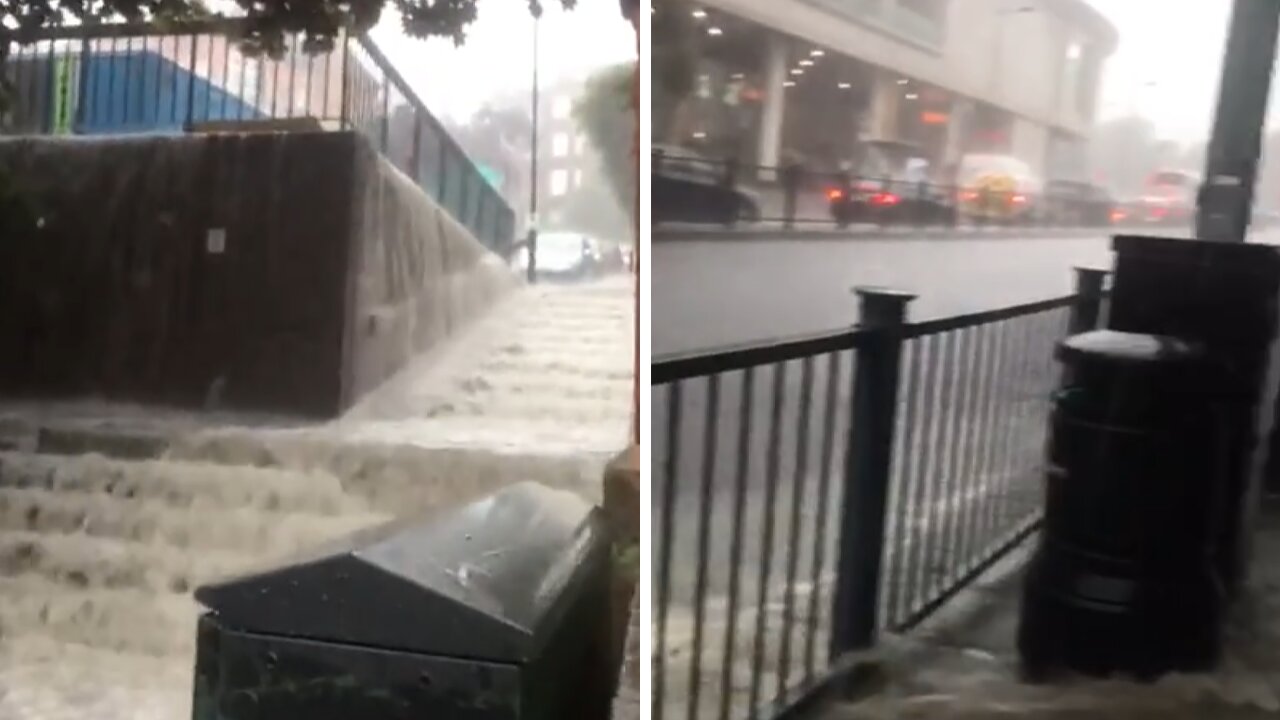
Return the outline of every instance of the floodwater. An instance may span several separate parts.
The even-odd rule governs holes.
[[[915,638],[892,638],[882,659],[883,676],[874,697],[830,709],[821,720],[869,720],[943,718],[958,720],[1017,717],[1051,720],[1250,720],[1280,716],[1280,566],[1280,507],[1271,501],[1259,522],[1252,575],[1247,592],[1237,602],[1227,623],[1224,658],[1218,669],[1210,674],[1171,674],[1152,684],[1139,684],[1122,678],[1107,680],[1068,679],[1040,686],[1020,682],[1014,642],[1021,582],[1016,562],[1009,565],[1013,569],[967,598],[971,607],[952,614],[952,618]]]
[[[188,718],[197,607],[190,593],[202,583],[250,569],[385,520],[457,504],[517,481],[533,479],[597,499],[604,463],[625,446],[630,428],[633,296],[626,278],[612,278],[586,285],[524,287],[442,351],[422,358],[339,421],[311,426],[268,417],[219,417],[90,403],[0,407],[0,440],[15,449],[0,453],[0,720]],[[100,436],[161,437],[169,448],[161,460],[119,460],[96,455],[61,457],[31,452],[38,426],[68,428]]]

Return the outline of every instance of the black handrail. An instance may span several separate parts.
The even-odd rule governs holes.
[[[908,324],[903,329],[903,338],[916,338],[968,327],[1000,322],[1020,317],[1069,307],[1078,301],[1079,295],[1070,295],[1015,306]]]
[[[724,347],[709,351],[704,350],[663,356],[655,359],[651,367],[651,385],[660,385],[687,379],[758,366],[795,360],[827,353],[857,349],[874,330],[854,326],[849,329]],[[1069,307],[1079,299],[1076,294],[1014,306],[909,324],[902,326],[900,335],[903,339],[920,337],[978,325],[1000,322],[1028,315]]]
[[[857,349],[873,330],[862,328],[851,328],[847,330],[822,333],[772,341],[768,343],[753,343],[685,354],[669,355],[656,359],[651,365],[651,385],[660,385],[687,379],[758,366],[785,362],[828,353]]]

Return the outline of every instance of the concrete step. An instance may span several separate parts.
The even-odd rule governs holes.
[[[124,499],[156,500],[177,508],[193,507],[227,509],[253,509],[263,512],[271,512],[337,515],[364,509],[363,504],[345,494],[338,479],[322,472],[304,472],[246,466],[235,467],[215,464],[162,460],[131,461],[106,458],[97,455],[61,456],[12,452],[0,454],[0,487],[108,495]]]
[[[189,594],[151,592],[133,589],[75,588],[37,576],[0,577],[0,624],[7,639],[37,638],[132,654],[179,657],[185,662],[194,648],[195,624],[199,609]]]
[[[334,538],[385,520],[387,516],[368,513],[332,516],[263,512],[249,508],[229,509],[212,505],[177,506],[158,499],[122,498],[106,494],[72,493],[39,489],[0,488],[0,531],[24,531],[36,533],[79,534],[97,538],[113,538],[200,552],[215,550],[244,554],[252,558],[298,552]]]
[[[240,553],[206,549],[200,550],[198,562],[193,563],[190,553],[183,549],[158,544],[78,533],[64,534],[7,530],[0,533],[0,577],[35,576],[72,590],[102,589],[113,590],[133,590],[157,594],[190,592],[203,583],[240,572],[257,560]]]

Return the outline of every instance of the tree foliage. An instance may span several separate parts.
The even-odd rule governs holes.
[[[466,30],[477,18],[479,0],[51,0],[0,0],[0,39],[28,42],[46,28],[64,25],[102,23],[114,21],[177,23],[216,16],[238,16],[246,18],[248,30],[244,39],[248,47],[270,53],[283,50],[285,36],[303,34],[308,50],[329,49],[341,28],[348,27],[359,32],[376,25],[386,9],[396,10],[401,18],[405,33],[413,37],[446,37],[458,44],[465,42]],[[533,16],[541,16],[544,0],[526,0]],[[554,0],[567,9],[573,8],[578,0]],[[8,42],[0,44],[0,53],[7,53]]]
[[[585,89],[574,108],[574,118],[600,154],[609,185],[622,208],[633,208],[636,178],[633,149],[636,127],[636,107],[633,86],[635,63],[627,62],[605,68],[588,79]]]
[[[461,46],[465,41],[467,28],[477,19],[479,0],[0,0],[0,70],[4,65],[14,41],[22,45],[38,39],[43,31],[60,26],[128,22],[150,22],[179,28],[182,23],[221,17],[239,17],[244,19],[240,41],[245,53],[279,56],[285,50],[287,37],[301,35],[306,52],[322,52],[331,49],[342,27],[360,33],[375,26],[388,8],[399,13],[405,34],[416,38],[444,37]],[[525,0],[532,16],[542,16],[544,2],[556,2],[566,9],[575,7],[578,0]],[[5,74],[0,73],[0,115],[5,114],[10,94]],[[499,0],[484,0],[491,5]]]

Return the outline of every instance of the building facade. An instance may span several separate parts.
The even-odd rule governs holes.
[[[565,79],[541,90],[539,114],[539,174],[540,220],[542,225],[555,227],[564,221],[565,204],[592,173],[597,175],[600,159],[574,116],[574,107],[585,89],[585,83],[580,79]]]
[[[1118,43],[1114,27],[1082,0],[702,0],[697,4],[670,3],[661,12],[689,12],[692,17],[697,59],[692,93],[672,115],[664,140],[719,157],[729,156],[766,167],[798,162],[824,169],[852,156],[863,139],[901,140],[917,145],[934,167],[944,167],[971,152],[1015,155],[1043,177],[1086,177],[1087,138],[1094,121],[1103,67]]]

